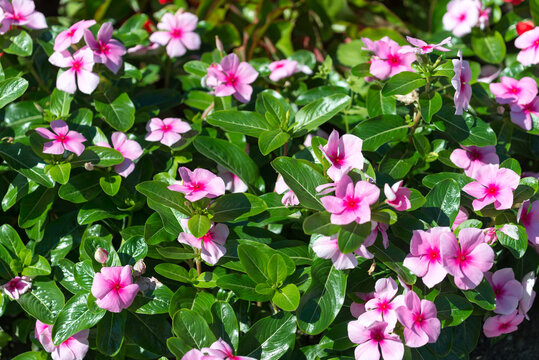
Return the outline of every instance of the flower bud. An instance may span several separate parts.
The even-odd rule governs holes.
[[[517,23],[516,27],[516,31],[519,36],[525,33],[526,32],[534,29],[534,23],[530,20],[526,20],[528,21],[522,21]]]
[[[484,230],[485,238],[485,242],[489,244],[489,245],[493,245],[497,240],[496,229],[497,228],[491,227]]]
[[[84,168],[88,171],[93,171],[94,169],[94,167],[92,163],[91,162],[87,162],[84,164]]]
[[[137,261],[133,267],[133,271],[135,276],[139,276],[143,275],[146,271],[146,266],[143,260],[141,259]]]
[[[108,258],[108,251],[102,248],[97,248],[94,255],[94,259],[98,262],[102,264],[105,264]]]

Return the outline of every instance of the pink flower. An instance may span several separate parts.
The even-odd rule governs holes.
[[[473,0],[452,0],[447,5],[447,10],[442,19],[445,31],[446,30],[452,31],[453,35],[461,37],[471,32],[471,29],[476,26],[479,20],[479,10]]]
[[[50,125],[54,133],[47,129],[43,128],[36,128],[36,132],[41,136],[48,139],[53,140],[44,144],[43,152],[49,154],[54,154],[58,155],[62,154],[67,150],[72,152],[79,156],[84,151],[85,147],[82,143],[86,141],[85,137],[77,131],[69,131],[68,125],[62,120],[53,120]]]
[[[411,203],[409,199],[411,194],[411,190],[405,187],[402,187],[403,180],[401,180],[390,186],[386,183],[384,187],[384,193],[386,197],[386,203],[394,208],[398,211],[403,211],[407,210],[411,208]]]
[[[403,305],[403,295],[395,296],[398,290],[398,284],[390,277],[388,278],[383,278],[376,281],[375,288],[374,297],[365,303],[365,308],[366,312],[362,314],[358,317],[358,322],[366,327],[376,321],[385,321],[391,330],[396,326],[397,318],[396,309]]]
[[[201,351],[209,355],[203,358],[205,360],[219,359],[234,360],[256,360],[255,358],[243,356],[236,356],[231,346],[224,341],[220,338],[212,344],[209,348],[202,348]],[[211,356],[211,358],[208,357]]]
[[[369,50],[373,51],[375,55],[371,60],[370,73],[375,77],[382,80],[404,71],[412,71],[411,64],[417,59],[413,53],[405,52],[401,52],[402,48],[387,36],[379,40],[373,42],[369,39],[361,38]]]
[[[515,47],[521,49],[521,50],[517,56],[517,60],[523,65],[527,66],[539,63],[539,25],[532,30],[526,32],[519,36],[515,41]]]
[[[460,206],[462,207],[460,207],[454,222],[451,228],[453,231],[462,223],[468,219],[469,214],[465,207]]]
[[[68,51],[54,52],[49,58],[49,62],[58,67],[63,68],[67,68],[57,77],[56,86],[58,89],[74,95],[78,85],[79,90],[86,94],[91,94],[99,84],[99,77],[96,73],[91,72],[94,64],[94,56],[90,48],[83,47],[72,55]]]
[[[511,121],[525,130],[532,130],[533,126],[532,119],[532,115],[539,116],[539,97],[534,97],[536,98],[529,103],[524,105],[516,104],[511,104],[510,106],[511,110],[510,115]]]
[[[361,303],[353,302],[350,307],[350,311],[352,316],[357,319],[361,314],[365,313],[365,303]],[[356,292],[355,295],[360,298],[365,302],[366,302],[374,298],[374,293],[362,293]]]
[[[0,6],[4,14],[4,18],[0,29],[0,33],[3,34],[9,30],[11,26],[25,26],[31,29],[43,29],[47,28],[47,24],[44,15],[40,12],[35,11],[35,3],[31,0],[14,0],[10,2],[7,0],[0,0]]]
[[[196,349],[191,349],[191,350],[184,354],[181,360],[207,360],[207,358],[200,350]]]
[[[485,242],[490,245],[492,245],[497,241],[496,228],[492,227],[491,227],[483,230],[483,231],[485,235]],[[502,231],[502,229],[499,230]]]
[[[511,314],[519,306],[519,301],[523,295],[523,288],[520,282],[516,281],[512,268],[504,268],[493,273],[489,272],[485,273],[485,277],[492,287],[496,297],[496,307],[494,310],[495,313],[505,315]]]
[[[42,345],[45,350],[50,353],[53,360],[82,360],[85,356],[89,348],[88,342],[89,330],[87,329],[79,332],[70,337],[58,346],[54,346],[52,339],[52,325],[45,324],[36,319],[34,336]]]
[[[185,133],[191,130],[191,126],[187,123],[178,118],[166,118],[162,120],[158,118],[153,118],[146,124],[146,129],[148,132],[144,140],[153,142],[158,141],[167,146],[172,146],[183,137],[179,134]]]
[[[201,258],[211,265],[215,265],[221,257],[226,254],[226,249],[224,245],[229,234],[229,228],[224,224],[212,224],[209,231],[201,238],[197,238],[191,234],[184,232],[180,233],[178,239],[179,242],[201,250]],[[187,229],[187,218],[181,221],[183,227]]]
[[[362,146],[362,140],[355,135],[347,134],[340,137],[338,131],[333,130],[329,137],[328,142],[324,147],[320,146],[320,149],[331,164],[331,166],[327,171],[328,176],[335,181],[339,181],[341,177],[353,169],[362,169],[364,164],[364,158],[361,152]]]
[[[495,209],[500,210],[510,209],[513,203],[513,192],[518,186],[520,178],[512,169],[501,168],[496,164],[486,164],[476,174],[476,181],[469,183],[462,188],[463,191],[476,198],[472,203],[474,210],[476,211],[480,210],[487,205],[494,203]]]
[[[435,343],[440,334],[441,328],[440,320],[437,319],[437,311],[435,305],[432,301],[425,300],[421,300],[414,291],[409,291],[404,297],[404,306],[399,307],[396,311],[399,320],[405,327],[404,332],[405,342],[408,347],[421,347],[428,343]]]
[[[345,254],[341,252],[338,246],[337,234],[330,237],[328,236],[323,236],[319,238],[313,243],[312,248],[318,257],[326,259],[331,259],[336,269],[340,270],[351,269],[355,268],[357,266],[358,262],[354,254],[352,253]]]
[[[483,326],[483,331],[486,337],[495,337],[513,332],[517,330],[519,324],[523,322],[524,316],[517,313],[517,310],[514,310],[511,314],[505,315],[499,315],[492,317],[488,318],[485,322]]]
[[[414,229],[410,244],[410,254],[404,260],[403,265],[419,277],[422,277],[423,283],[430,288],[439,283],[445,278],[447,272],[443,265],[442,248],[441,243],[452,243],[457,241],[450,229],[446,227],[435,227],[426,231]]]
[[[477,172],[486,164],[499,164],[499,159],[497,155],[495,146],[487,146],[483,147],[471,146],[467,147],[461,146],[463,149],[455,149],[450,156],[450,160],[458,167],[464,169],[464,173],[468,176],[474,178],[477,176]]]
[[[220,165],[217,165],[218,174],[217,175],[222,178],[225,184],[225,189],[233,193],[245,193],[248,189],[247,185],[236,175]]]
[[[371,220],[371,212],[370,205],[374,204],[378,200],[380,191],[375,185],[365,181],[359,181],[354,185],[351,178],[345,174],[336,185],[335,196],[326,196],[321,198],[321,201],[326,210],[331,213],[331,223],[339,225],[345,225],[355,221],[359,224],[365,223]]]
[[[536,281],[535,273],[532,271],[525,275],[522,281],[523,295],[519,303],[519,307],[518,308],[519,314],[524,315],[527,320],[529,320],[527,313],[531,308],[535,299],[536,293],[533,289]]]
[[[255,81],[258,76],[258,72],[249,64],[246,62],[241,62],[236,54],[229,54],[223,58],[219,66],[208,67],[208,78],[214,78],[218,81],[218,85],[215,88],[215,96],[222,97],[232,95],[239,101],[245,103],[249,102],[252,94],[252,88],[249,84]]]
[[[467,109],[472,95],[472,89],[469,83],[471,79],[472,73],[468,61],[462,60],[462,53],[459,49],[458,55],[459,59],[452,59],[455,74],[451,81],[452,85],[455,88],[454,101],[456,109],[455,115],[462,115],[463,111]],[[457,1],[459,0],[452,0]]]
[[[123,177],[127,177],[134,169],[135,165],[133,161],[137,159],[142,155],[143,151],[139,143],[133,140],[128,140],[126,134],[119,132],[114,132],[111,137],[113,146],[113,148],[121,153],[124,157],[124,161],[120,164],[115,166],[115,171]],[[105,141],[96,143],[96,145],[104,147],[110,148],[110,145]]]
[[[186,199],[192,202],[199,200],[205,197],[210,198],[214,198],[223,195],[225,192],[225,185],[222,179],[206,169],[198,168],[193,171],[185,167],[180,167],[178,171],[183,182],[178,182],[168,187],[171,190],[180,192],[184,194]]]
[[[478,24],[480,29],[483,30],[487,27],[489,26],[489,19],[491,12],[491,8],[487,8],[483,9],[481,0],[475,0],[475,1],[477,5],[479,14],[478,19]]]
[[[154,32],[150,37],[150,41],[166,47],[167,54],[172,58],[181,56],[185,54],[187,50],[196,50],[200,48],[201,42],[200,36],[194,32],[198,22],[198,19],[196,15],[189,13],[183,13],[181,9],[173,15],[169,13],[165,13],[157,26],[160,31]]]
[[[123,44],[119,41],[115,39],[112,39],[113,29],[111,22],[105,22],[98,31],[97,41],[89,30],[85,30],[84,37],[87,44],[93,52],[95,62],[104,64],[108,69],[115,73],[121,68],[123,61],[122,56],[126,54],[126,50]]]
[[[85,30],[94,25],[97,22],[94,20],[82,20],[72,25],[69,29],[63,31],[58,34],[55,40],[54,47],[54,51],[64,51],[73,44],[77,44],[82,38]]]
[[[532,77],[523,77],[522,79],[518,80],[508,77],[500,77],[500,83],[493,83],[489,85],[490,90],[496,97],[496,101],[500,104],[512,104],[517,103],[521,105],[527,104],[534,100],[538,92],[537,83]]]
[[[139,286],[133,283],[133,279],[130,265],[122,267],[103,267],[100,272],[95,274],[92,285],[91,290],[92,295],[97,298],[96,304],[101,308],[115,313],[119,313],[124,309],[128,308],[132,303],[139,290]]]
[[[411,51],[415,53],[421,54],[425,54],[430,53],[434,50],[445,52],[450,51],[450,50],[444,47],[442,45],[450,44],[451,40],[451,36],[446,38],[437,44],[429,44],[422,40],[407,36],[406,38],[410,44],[416,47],[414,48],[408,48],[403,51],[407,52]]]
[[[284,181],[284,180],[281,175],[279,175],[275,184],[275,191],[279,194],[284,194],[281,201],[284,206],[285,204],[285,207],[298,205],[300,204],[299,200],[296,195],[288,186]]]
[[[276,82],[284,78],[291,76],[296,73],[301,71],[307,74],[311,74],[312,72],[307,66],[303,66],[299,65],[297,61],[284,59],[282,60],[274,61],[267,66],[271,72],[270,77],[269,75],[269,79]]]
[[[539,246],[539,201],[534,201],[530,207],[530,200],[525,200],[522,205],[518,212],[517,217],[518,221],[522,223],[526,230],[528,238],[529,243],[535,246]]]
[[[16,276],[5,284],[1,286],[4,293],[14,300],[19,300],[20,296],[29,291],[31,287],[31,281],[29,277],[25,276],[19,277],[21,276]]]
[[[453,275],[455,283],[458,288],[465,290],[473,289],[480,283],[483,278],[483,274],[492,267],[494,259],[494,251],[485,241],[484,233],[481,229],[473,228],[463,228],[459,234],[459,242],[453,237],[448,237],[440,242],[443,258],[444,266],[448,273]]]
[[[380,351],[384,360],[401,360],[404,355],[404,346],[398,336],[391,333],[391,329],[386,322],[375,322],[365,327],[359,320],[348,322],[348,335],[351,341],[360,345],[355,348],[355,360],[376,360],[380,358]]]

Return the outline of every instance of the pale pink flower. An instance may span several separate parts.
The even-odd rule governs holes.
[[[167,146],[172,146],[182,138],[181,134],[185,133],[191,130],[191,126],[187,123],[178,118],[166,118],[162,120],[158,118],[153,118],[146,124],[146,129],[148,133],[145,138],[146,141],[154,142],[158,141]]]
[[[94,25],[97,22],[94,20],[81,20],[70,27],[66,30],[59,33],[55,39],[53,50],[58,52],[63,51],[70,47],[72,44],[76,44],[82,39],[85,30]]]
[[[501,168],[496,164],[485,164],[476,174],[476,181],[469,183],[462,188],[463,191],[475,198],[472,203],[474,210],[477,211],[494,202],[495,209],[500,210],[510,209],[513,203],[513,191],[518,187],[520,179],[519,175],[512,170],[505,168]]]
[[[128,49],[127,48],[127,53],[138,56],[144,55],[151,54],[155,53],[158,48],[160,47],[159,44],[155,43],[151,43],[148,45],[137,45]]]
[[[167,54],[172,58],[181,56],[185,54],[187,50],[196,50],[200,48],[201,42],[200,36],[194,31],[198,23],[198,19],[196,15],[190,13],[184,12],[180,9],[173,15],[169,13],[164,14],[157,26],[160,31],[153,32],[150,37],[150,41],[166,47]]]
[[[526,199],[522,204],[518,212],[517,217],[518,221],[522,223],[526,230],[528,238],[529,243],[535,246],[539,246],[539,201],[535,201],[530,205],[530,201]]]
[[[7,0],[0,0],[0,6],[3,11],[4,18],[2,21],[2,25],[0,29],[0,33],[3,34],[9,30],[11,26],[25,26],[31,29],[44,29],[48,27],[44,15],[40,12],[35,11],[35,5],[33,0],[14,0],[11,2]]]
[[[34,335],[37,340],[41,343],[46,352],[50,353],[53,360],[81,360],[85,357],[89,347],[88,339],[89,333],[88,329],[80,331],[67,339],[58,346],[54,346],[52,339],[52,325],[45,324],[38,320],[36,320]]]
[[[371,221],[371,232],[365,239],[358,249],[354,250],[357,255],[367,259],[371,259],[375,257],[367,248],[374,244],[376,240],[379,232],[382,237],[382,242],[385,249],[389,246],[389,241],[387,231],[389,229],[389,225],[383,223],[379,223],[375,221]]]
[[[362,293],[356,292],[355,295],[360,298],[364,301],[364,303],[360,303],[354,302],[350,305],[350,311],[352,316],[357,319],[361,314],[365,313],[365,303],[370,300],[374,298],[374,294],[373,292],[369,293]]]
[[[208,232],[200,238],[197,238],[191,234],[186,232],[180,233],[178,239],[179,242],[201,250],[201,258],[211,265],[215,265],[221,257],[226,254],[226,249],[224,246],[229,233],[228,227],[224,224],[214,224],[213,222]],[[183,219],[181,222],[182,226],[187,229],[187,219]]]
[[[3,285],[1,287],[4,293],[12,299],[17,301],[20,297],[20,296],[29,291],[31,287],[31,279],[26,276],[19,277],[21,276],[16,276]]]
[[[507,315],[513,312],[518,307],[520,299],[521,299],[524,293],[523,286],[519,281],[515,280],[515,276],[513,270],[510,268],[504,268],[493,273],[489,272],[485,273],[485,277],[492,287],[496,297],[496,307],[493,311],[498,314]]]
[[[208,67],[208,78],[214,78],[218,80],[218,84],[215,88],[215,95],[218,97],[223,97],[232,95],[239,101],[245,103],[249,102],[252,94],[253,89],[250,84],[254,82],[258,76],[258,72],[249,64],[246,62],[240,62],[240,61],[237,55],[232,53],[224,57],[221,61],[220,66]]]
[[[480,14],[476,4],[473,0],[452,0],[447,5],[447,10],[442,19],[445,31],[446,30],[452,31],[453,35],[461,37],[471,32],[472,28],[478,24]]]
[[[82,143],[86,141],[86,138],[78,132],[69,130],[68,125],[62,120],[55,120],[51,122],[50,126],[53,131],[40,127],[35,129],[39,135],[47,139],[54,140],[44,144],[43,152],[47,154],[54,154],[58,155],[63,154],[67,150],[72,152],[79,156],[81,155],[85,148],[85,147]]]
[[[486,243],[484,234],[481,229],[473,228],[464,228],[459,233],[459,238],[458,243],[455,237],[448,237],[440,242],[443,258],[444,266],[448,273],[453,275],[456,286],[463,290],[467,290],[475,288],[480,283],[483,278],[484,273],[492,267],[494,260],[494,252],[490,246]]]
[[[122,163],[115,166],[115,171],[123,177],[127,177],[135,168],[134,160],[138,159],[142,155],[143,151],[139,143],[133,140],[128,139],[125,133],[119,132],[114,132],[111,137],[113,148],[122,154],[124,160]],[[105,141],[96,143],[96,145],[104,147],[110,148],[110,145]]]
[[[275,184],[275,192],[279,194],[284,194],[281,200],[282,204],[286,206],[284,207],[299,205],[299,200],[296,195],[288,186],[285,182],[281,175],[278,175],[278,177]]]
[[[217,175],[222,178],[225,184],[225,189],[233,193],[245,193],[248,189],[247,185],[236,175],[230,171],[218,164],[217,167],[218,173]]]
[[[453,231],[456,230],[459,225],[468,219],[469,214],[465,207],[460,206],[462,207],[460,207],[454,222],[451,228]]]
[[[347,134],[340,137],[338,131],[333,130],[329,137],[328,142],[324,147],[320,145],[320,149],[331,164],[331,166],[327,171],[328,176],[335,181],[339,181],[343,175],[345,175],[353,169],[362,169],[364,164],[364,158],[361,152],[362,146],[362,140],[355,135]]]
[[[450,154],[450,159],[458,168],[464,169],[464,173],[468,176],[474,178],[477,176],[477,172],[486,164],[499,164],[499,159],[497,155],[495,146],[487,146],[483,147],[471,146],[465,147],[461,145],[461,149],[456,149]]]
[[[403,211],[407,210],[411,208],[411,203],[409,198],[411,194],[410,188],[402,187],[403,179],[390,186],[386,183],[384,186],[384,193],[386,197],[386,203],[394,208],[398,211]]]
[[[374,42],[366,38],[361,38],[368,50],[373,51],[375,56],[371,59],[370,73],[375,77],[382,80],[404,71],[413,71],[411,65],[416,59],[415,54],[407,52],[402,52],[403,49],[397,43],[386,36],[381,39]]]
[[[207,358],[200,350],[196,349],[191,349],[191,350],[184,354],[181,360],[207,360]]]
[[[451,43],[451,37],[446,38],[437,44],[429,44],[422,40],[408,36],[406,38],[408,42],[414,46],[413,48],[411,47],[400,51],[403,52],[412,52],[420,54],[425,54],[430,53],[434,50],[445,52],[450,51],[450,50],[442,46]]]
[[[510,106],[511,110],[510,115],[511,121],[523,129],[528,131],[533,129],[532,115],[539,117],[539,96],[530,102],[530,103],[522,105],[518,104],[511,104]]]
[[[207,69],[207,75],[202,78],[201,80],[201,84],[203,87],[207,87],[213,90],[215,90],[216,87],[220,85],[220,81],[217,75],[218,73],[223,71],[221,66],[220,64],[212,63]]]
[[[394,328],[397,322],[397,316],[396,309],[403,305],[403,296],[401,295],[396,296],[398,289],[397,283],[391,277],[387,278],[383,278],[376,281],[375,286],[374,297],[365,303],[365,312],[358,317],[358,322],[366,327],[376,321],[383,321],[387,323],[390,329]]]
[[[86,43],[93,52],[95,62],[104,64],[108,69],[115,73],[121,68],[123,61],[122,56],[126,54],[126,50],[123,44],[119,41],[115,39],[112,39],[113,29],[111,22],[107,22],[102,25],[97,34],[97,40],[89,30],[85,30],[84,35]]]
[[[214,198],[223,195],[225,192],[225,185],[222,179],[206,169],[198,168],[193,171],[185,167],[180,167],[178,171],[182,180],[181,182],[177,182],[167,187],[171,190],[180,192],[184,194],[186,199],[192,202],[199,200],[205,197],[210,198]]]
[[[415,348],[423,346],[428,343],[435,343],[440,334],[441,328],[440,320],[437,319],[437,312],[435,304],[431,301],[423,299],[422,301],[414,291],[409,291],[404,297],[404,305],[396,309],[399,322],[404,325],[404,334],[406,346]]]
[[[340,270],[351,269],[355,268],[357,266],[358,262],[354,254],[352,253],[345,254],[340,251],[338,244],[337,234],[330,237],[328,236],[323,236],[319,238],[313,243],[312,248],[318,257],[326,259],[331,259],[336,269]]]
[[[311,74],[312,72],[308,67],[303,65],[299,65],[297,61],[284,59],[282,60],[275,61],[269,64],[268,67],[271,72],[269,76],[270,80],[274,81],[278,81],[282,79],[293,75],[298,72],[303,72],[306,74]]]
[[[539,26],[537,26],[532,30],[528,31],[519,36],[515,41],[515,47],[521,50],[517,56],[517,60],[523,65],[527,66],[539,63]]]
[[[96,273],[94,277],[91,289],[92,295],[97,299],[96,304],[101,308],[111,312],[118,313],[132,305],[132,303],[139,290],[139,286],[133,283],[133,279],[130,265],[122,267],[103,267],[100,272]]]
[[[536,280],[535,273],[532,271],[525,275],[522,281],[523,295],[519,303],[519,307],[518,308],[519,314],[524,315],[527,320],[529,320],[527,313],[531,308],[535,299],[536,293],[533,289],[535,285]]]
[[[378,321],[366,326],[359,320],[348,322],[348,336],[353,343],[359,344],[355,350],[355,360],[378,360],[381,353],[384,360],[402,360],[404,353],[404,346],[398,336],[391,333],[392,329],[387,323]]]
[[[485,322],[483,326],[483,331],[486,337],[490,338],[499,336],[503,334],[511,333],[517,330],[519,324],[521,324],[524,319],[524,316],[517,313],[517,310],[514,310],[511,314],[505,315],[499,315],[492,317],[488,318]]]
[[[538,92],[537,83],[532,77],[524,77],[518,80],[508,77],[500,77],[500,83],[493,83],[489,85],[490,90],[496,97],[496,101],[500,104],[512,104],[517,103],[521,105],[527,104],[534,100]]]
[[[354,221],[361,224],[371,221],[371,212],[370,205],[374,204],[378,200],[380,191],[376,186],[366,181],[359,181],[354,185],[352,180],[348,175],[344,175],[336,185],[335,196],[326,196],[321,198],[321,202],[326,210],[331,213],[331,223],[339,225],[345,225]]]
[[[99,84],[99,76],[92,72],[94,61],[94,56],[91,49],[87,47],[83,47],[72,55],[67,50],[60,52],[54,52],[49,58],[49,62],[54,65],[61,68],[66,68],[57,78],[56,85],[58,89],[74,95],[78,85],[79,90],[86,94],[91,94]]]
[[[448,227],[435,227],[426,231],[414,229],[410,244],[410,253],[404,260],[403,265],[409,269],[416,275],[422,278],[424,284],[430,288],[439,283],[445,278],[447,272],[443,265],[442,248],[441,243],[451,243],[456,242],[456,238]]]
[[[464,110],[468,108],[469,104],[472,94],[472,89],[469,83],[471,79],[472,73],[468,61],[462,60],[462,53],[459,49],[458,55],[460,59],[452,59],[455,74],[451,81],[452,85],[455,88],[454,101],[456,109],[455,115],[462,115]]]
[[[219,359],[234,360],[256,360],[255,358],[243,356],[236,356],[231,346],[220,338],[212,344],[209,348],[202,348],[201,351],[209,356],[202,358],[205,360]]]

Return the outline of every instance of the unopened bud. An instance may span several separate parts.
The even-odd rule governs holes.
[[[108,258],[108,251],[102,248],[97,248],[94,255],[94,259],[98,262],[102,264],[105,264]]]
[[[146,271],[146,265],[142,259],[141,259],[137,261],[133,267],[133,271],[135,276],[139,276],[143,275]]]
[[[485,242],[488,243],[490,245],[492,245],[497,241],[496,228],[492,227],[489,228],[485,229],[484,228]]]
[[[84,168],[88,171],[93,171],[94,169],[94,167],[92,163],[91,162],[87,162],[84,164]]]
[[[215,37],[216,43],[216,48],[217,48],[219,52],[224,53],[224,47],[221,41],[218,36]]]
[[[503,115],[505,111],[505,110],[504,106],[498,106],[496,110],[498,111],[496,112],[500,115]]]

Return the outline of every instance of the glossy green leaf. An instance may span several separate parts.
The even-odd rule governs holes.
[[[108,124],[114,129],[120,131],[125,132],[133,126],[135,118],[135,107],[127,93],[123,93],[117,97],[115,99],[106,92],[94,100],[96,110],[102,114]]]
[[[0,143],[0,156],[17,172],[43,186],[50,188],[54,187],[54,180],[44,172],[45,165],[40,158],[33,153],[30,148],[19,144]]]
[[[402,139],[407,134],[409,126],[405,124],[403,119],[399,116],[395,115],[383,115],[372,119],[363,121],[352,130],[352,133],[363,140],[362,149],[364,151],[376,151],[381,146],[390,142]]]
[[[432,95],[428,94],[422,94],[419,98],[419,103],[421,115],[425,121],[429,123],[434,115],[441,109],[442,105],[442,98],[438,92],[434,92]]]
[[[460,324],[468,318],[473,313],[473,305],[466,299],[460,296],[452,294],[442,294],[437,297],[435,301],[434,300],[437,310],[437,316],[440,320],[442,324],[442,327],[455,326]]]
[[[268,155],[274,150],[278,149],[286,143],[287,143],[290,137],[287,133],[283,132],[279,129],[273,129],[275,130],[265,131],[259,135],[258,145],[260,150],[263,155]]]
[[[389,78],[389,79],[382,89],[382,95],[385,96],[401,95],[405,95],[420,87],[424,86],[426,84],[426,80],[417,73],[412,72],[408,71],[404,71],[397,74]]]
[[[203,347],[209,347],[216,339],[214,335],[211,331],[205,319],[197,313],[188,309],[182,309],[175,314],[173,318],[173,330],[175,334],[191,347],[199,349]]]
[[[32,283],[32,290],[21,296],[18,302],[23,309],[31,316],[47,324],[53,324],[56,318],[64,306],[65,301],[64,296],[61,291],[57,286],[54,281],[43,281],[39,280]]]
[[[267,204],[260,198],[247,193],[236,193],[225,195],[213,202],[210,208],[213,214],[212,220],[216,222],[229,222],[245,220],[247,218],[261,213],[267,209]]]
[[[333,94],[310,103],[299,110],[296,114],[294,126],[295,131],[305,130],[309,131],[315,129],[329,120],[348,106],[350,99],[349,95],[339,94]]]
[[[211,310],[214,320],[211,326],[213,332],[216,338],[221,338],[236,349],[238,347],[239,337],[239,331],[238,322],[234,310],[231,305],[223,301],[217,301],[212,305]]]
[[[264,116],[255,112],[227,110],[222,110],[220,111],[216,111],[209,115],[206,119],[209,124],[219,127],[226,131],[242,133],[249,136],[258,137],[264,132],[274,130],[270,124],[267,121]]]
[[[505,42],[501,34],[496,31],[492,31],[488,32],[483,32],[473,33],[471,39],[471,44],[476,56],[477,56],[484,61],[489,63],[496,64],[502,62],[506,54],[506,47]]]
[[[446,179],[436,184],[428,194],[427,194],[425,203],[422,209],[426,220],[435,222],[438,226],[448,226],[453,224],[459,210],[460,202],[460,188],[457,182],[452,179]]]
[[[209,230],[211,226],[211,223],[207,216],[203,215],[198,215],[198,214],[191,217],[188,221],[188,227],[191,234],[198,238],[202,238]]]
[[[186,215],[190,215],[191,211],[186,205],[186,200],[183,194],[175,191],[169,190],[167,184],[162,182],[156,181],[148,181],[140,183],[136,186],[137,191],[138,191],[144,195],[150,200],[154,201],[158,203],[176,210]]]
[[[12,78],[6,80],[0,81],[0,108],[2,108],[13,101],[22,96],[28,87],[28,81],[23,78]]]
[[[464,291],[463,292],[466,298],[471,302],[478,305],[482,308],[488,311],[493,311],[496,306],[496,296],[489,282],[484,278],[482,282],[478,286],[473,289]]]
[[[285,311],[295,311],[299,305],[300,299],[300,292],[295,284],[289,284],[277,290],[273,294],[272,300],[274,304],[280,308]]]
[[[355,221],[350,224],[341,227],[338,237],[338,245],[339,249],[342,253],[347,254],[352,252],[358,249],[365,239],[371,232],[371,223],[359,224]]]
[[[127,317],[125,312],[117,313],[107,312],[105,316],[100,320],[97,326],[97,335],[96,339],[97,349],[102,353],[109,356],[113,356],[118,353],[121,348],[124,341],[124,334],[126,319]]]

